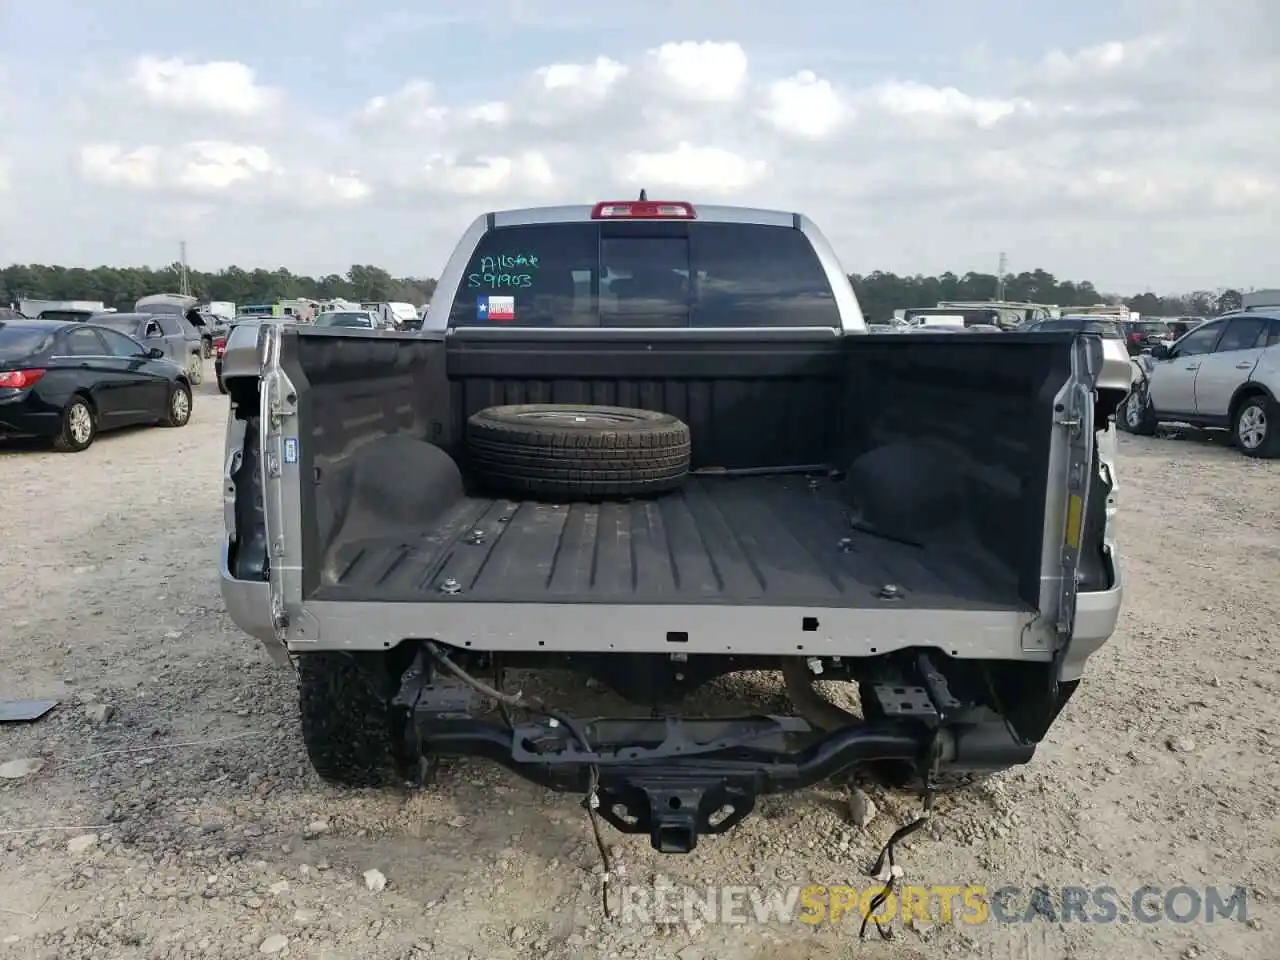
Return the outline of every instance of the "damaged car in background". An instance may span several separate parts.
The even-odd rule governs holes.
[[[646,200],[489,213],[474,221],[448,262],[421,331],[410,334],[261,323],[254,336],[227,341],[221,374],[231,398],[226,444],[222,593],[231,618],[298,674],[302,739],[321,777],[348,786],[426,782],[442,757],[482,757],[553,790],[583,792],[592,815],[676,853],[740,823],[764,796],[854,774],[929,793],[1029,761],[1117,622],[1123,583],[1114,530],[1113,412],[1128,392],[1131,368],[1088,333],[870,336],[846,273],[815,223],[800,214]],[[706,718],[684,707],[692,693],[738,671],[778,671],[795,713]],[[572,704],[544,702],[507,683],[512,671],[571,671],[605,684],[632,706],[617,716],[576,716]],[[858,696],[837,704],[814,681],[843,683]]]

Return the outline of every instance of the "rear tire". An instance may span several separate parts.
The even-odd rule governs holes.
[[[478,478],[489,487],[519,495],[566,500],[649,495],[674,489],[682,483],[690,468],[691,448],[689,427],[674,416],[656,411],[608,406],[564,404],[527,404],[485,408],[470,417],[466,426],[470,464]]]
[[[1158,419],[1146,391],[1132,391],[1123,403],[1118,419],[1118,425],[1127,432],[1141,436],[1153,436],[1158,426]]]
[[[87,449],[93,442],[97,435],[98,427],[95,411],[86,398],[75,395],[63,411],[61,428],[54,440],[54,448],[61,452],[76,453]]]
[[[189,422],[192,410],[192,392],[186,384],[179,381],[171,385],[165,419],[161,421],[164,426],[172,428],[185,427]]]
[[[203,360],[199,354],[192,354],[188,363],[188,375],[190,382],[194,385],[200,385],[203,381]]]
[[[409,768],[403,757],[404,718],[393,711],[389,699],[379,694],[372,676],[360,666],[352,655],[336,652],[315,652],[298,657],[299,697],[302,738],[312,766],[324,781],[350,787],[380,787],[410,780]]]
[[[1234,443],[1245,456],[1262,459],[1272,459],[1280,456],[1280,405],[1262,393],[1241,401],[1232,418],[1232,431]]]

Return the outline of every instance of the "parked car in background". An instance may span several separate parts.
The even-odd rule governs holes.
[[[948,327],[962,328],[978,325],[994,325],[999,326],[1002,318],[1000,311],[986,307],[948,308],[932,307],[934,308],[911,308],[904,311],[904,321],[908,326],[940,328]]]
[[[1175,338],[1166,320],[1139,320],[1137,321],[1125,321],[1121,323],[1126,342],[1126,346],[1131,356],[1135,356],[1146,350],[1152,349],[1156,344],[1170,341]]]
[[[64,320],[83,321],[87,316],[108,311],[106,302],[99,300],[21,298],[16,305],[18,312],[28,318],[44,318],[52,320]]]
[[[357,308],[362,311],[367,311],[377,318],[378,328],[389,329],[405,329],[416,322],[420,321],[420,315],[418,309],[408,302],[388,302],[362,301]]]
[[[1225,315],[1198,327],[1171,345],[1158,344],[1142,367],[1142,376],[1120,411],[1120,426],[1134,434],[1153,435],[1161,422],[1177,422],[1210,429],[1230,429],[1235,444],[1247,457],[1270,458],[1280,457],[1280,310],[1242,312]]]
[[[197,309],[203,314],[209,314],[220,318],[224,324],[230,322],[238,313],[235,303],[228,301],[209,301],[198,305]]]
[[[1206,319],[1197,317],[1182,317],[1169,321],[1168,326],[1173,340],[1177,340],[1204,323]]]
[[[1122,322],[1116,318],[1087,315],[1066,315],[1061,317],[1044,320],[1022,327],[1019,332],[1032,333],[1060,332],[1067,331],[1081,333],[1096,333],[1105,340],[1125,340]]]
[[[26,320],[0,324],[0,437],[48,437],[61,452],[79,452],[89,447],[99,433],[119,427],[147,424],[181,427],[189,421],[192,408],[191,386],[186,369],[168,359],[160,346],[148,347],[115,328],[80,322]]]
[[[202,311],[197,313],[202,324],[194,325],[201,338],[202,355],[205,359],[212,357],[216,340],[225,336],[229,323],[229,319],[217,314]]]
[[[214,363],[215,380],[219,393],[226,394],[227,390],[222,374],[223,359],[231,327],[229,327],[227,333],[215,340],[213,357]]]
[[[1061,332],[1090,333],[1098,335],[1102,339],[1104,366],[1113,370],[1112,376],[1118,379],[1122,374],[1118,373],[1122,366],[1128,367],[1128,377],[1131,384],[1139,378],[1139,371],[1128,351],[1123,330],[1124,321],[1117,317],[1086,315],[1067,315],[1037,322],[1022,328],[1016,332],[1034,334]]]
[[[193,338],[188,327],[184,326],[180,316],[169,314],[131,313],[97,314],[90,322],[117,330],[141,342],[147,346],[160,348],[167,358],[187,370],[192,384],[200,384],[203,379],[203,359],[201,339]]]
[[[321,328],[343,327],[365,329],[392,329],[389,321],[371,311],[361,310],[359,311],[332,311],[321,314],[316,318],[314,325]]]
[[[177,322],[182,326],[188,339],[196,343],[202,356],[208,356],[212,348],[212,332],[207,330],[207,323],[197,306],[196,298],[179,294],[158,294],[138,299],[135,303],[134,312],[177,318]],[[197,384],[202,381],[202,375],[192,381]]]
[[[86,322],[96,315],[93,311],[88,310],[53,308],[40,311],[35,318],[52,322]]]

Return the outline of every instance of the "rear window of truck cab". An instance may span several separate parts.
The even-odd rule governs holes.
[[[823,267],[804,233],[791,227],[740,223],[651,221],[622,223],[576,222],[498,227],[489,231],[481,240],[464,273],[451,309],[450,326],[722,328],[727,327],[840,327],[839,311]]]

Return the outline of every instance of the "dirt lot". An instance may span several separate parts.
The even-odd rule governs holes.
[[[61,705],[41,723],[0,727],[0,762],[37,757],[41,770],[0,782],[0,956],[65,958],[208,957],[456,958],[677,957],[681,960],[822,960],[849,955],[1066,958],[1272,958],[1280,956],[1280,548],[1280,464],[1247,461],[1221,442],[1198,437],[1121,440],[1122,530],[1130,581],[1122,629],[1101,655],[1033,764],[968,795],[943,800],[934,823],[900,854],[908,883],[1118,888],[1241,885],[1249,890],[1248,922],[1058,923],[1040,914],[1030,923],[898,927],[893,941],[858,944],[856,924],[610,924],[600,913],[597,857],[577,798],[547,795],[504,772],[473,763],[451,766],[432,791],[413,794],[343,792],[322,785],[311,772],[298,739],[293,683],[222,612],[215,575],[224,400],[205,385],[188,428],[105,436],[85,455],[0,452],[0,544],[6,635],[0,643],[0,697],[56,697]],[[834,788],[769,803],[728,838],[708,838],[688,857],[659,857],[640,839],[609,833],[628,882],[691,884],[870,884],[863,873],[892,829],[912,816],[914,799],[871,792],[879,812],[864,829],[850,822],[848,795]],[[777,704],[778,687],[749,677],[720,689],[731,697]],[[373,892],[363,876],[379,870],[388,885]]]

